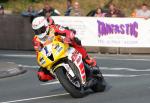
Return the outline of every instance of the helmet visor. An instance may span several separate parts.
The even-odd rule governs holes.
[[[46,27],[44,26],[36,30],[34,30],[34,33],[37,35],[39,35],[46,32]]]

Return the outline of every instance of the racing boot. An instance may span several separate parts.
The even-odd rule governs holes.
[[[38,70],[38,74],[37,72],[39,80],[43,82],[47,82],[47,81],[55,79],[55,76],[50,73],[46,68],[42,68],[42,67]]]
[[[85,62],[92,68],[93,75],[94,73],[95,75],[100,73],[99,67],[98,67],[95,59],[91,58],[87,55],[85,58]]]

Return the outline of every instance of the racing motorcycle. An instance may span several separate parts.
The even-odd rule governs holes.
[[[51,73],[55,76],[56,76],[59,81],[61,84],[70,95],[75,98],[79,98],[84,97],[86,93],[84,92],[88,89],[92,89],[95,92],[102,92],[104,91],[106,86],[105,81],[103,77],[101,72],[97,74],[93,72],[91,67],[86,64],[82,59],[82,55],[75,49],[72,47],[68,45],[70,44],[60,41],[59,42],[56,38],[56,36],[55,36],[48,41],[51,41],[47,44],[38,52],[37,61],[40,66],[41,67],[45,68]]]

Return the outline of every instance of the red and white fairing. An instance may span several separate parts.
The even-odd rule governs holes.
[[[86,77],[84,64],[82,59],[82,55],[75,49],[73,48],[69,48],[68,53],[68,59],[72,61],[72,63],[73,61],[75,65],[76,65],[79,70],[81,78],[81,83],[84,84],[86,83]]]

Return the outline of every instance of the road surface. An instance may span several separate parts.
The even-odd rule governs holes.
[[[36,75],[37,67],[35,56],[33,52],[27,51],[0,51],[0,60],[4,61],[5,62],[15,62],[15,63],[23,66],[27,71],[26,73],[20,75],[7,78],[0,79],[0,103],[150,103],[150,56],[138,56],[126,55],[128,56],[122,55],[97,55],[99,54],[91,55],[96,57],[98,64],[101,65],[101,69],[104,76],[108,85],[106,91],[102,93],[95,93],[91,92],[86,96],[84,98],[78,99],[73,99],[56,80],[44,83],[39,81],[38,80]]]

